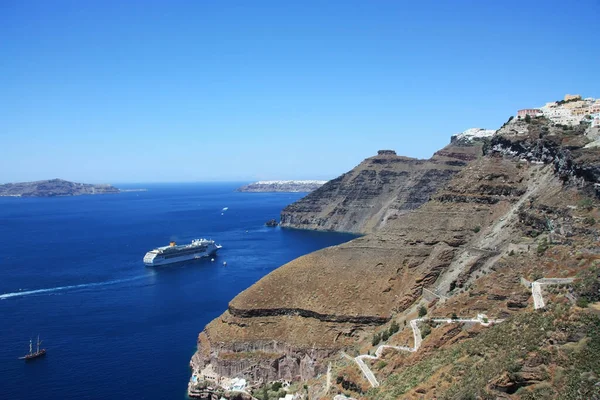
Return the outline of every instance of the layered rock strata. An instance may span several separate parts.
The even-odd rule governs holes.
[[[392,150],[382,150],[375,156],[367,159],[350,171],[337,178],[332,180],[300,200],[286,207],[281,214],[281,226],[292,228],[360,233],[369,233],[381,228],[390,221],[409,211],[417,208],[425,202],[469,162],[477,158],[481,153],[481,142],[476,140],[459,140],[434,154],[432,158],[423,160],[399,156]]]

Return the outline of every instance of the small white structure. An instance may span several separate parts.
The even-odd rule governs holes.
[[[231,391],[241,391],[245,390],[247,383],[245,379],[243,378],[233,378],[230,383],[229,387],[227,389]]]
[[[496,131],[487,129],[479,128],[470,128],[459,134],[452,135],[451,142],[458,140],[466,141],[470,141],[483,138],[490,137],[494,135]]]
[[[332,399],[335,400],[357,400],[351,397],[346,397],[346,396],[342,394],[338,394]]]
[[[477,314],[477,320],[481,322],[479,323],[484,326],[488,326],[490,324],[487,315],[482,313],[478,313],[480,314]]]
[[[297,400],[301,398],[299,394],[286,394],[285,397],[281,398],[278,399],[280,400]]]

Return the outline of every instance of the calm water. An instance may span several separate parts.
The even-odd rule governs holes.
[[[235,193],[233,184],[187,184],[183,185],[151,185],[148,192],[42,199],[0,198],[0,389],[0,399],[134,399],[184,399],[189,374],[188,363],[195,349],[197,335],[204,325],[224,311],[234,296],[277,267],[303,254],[352,239],[350,235],[265,228],[264,221],[277,217],[284,206],[300,198],[302,194],[255,194]],[[141,261],[146,251],[174,240],[183,243],[202,236],[214,239],[224,246],[214,263],[207,261],[177,267],[145,268]],[[28,340],[40,333],[48,356],[28,363],[17,359],[28,351]]]

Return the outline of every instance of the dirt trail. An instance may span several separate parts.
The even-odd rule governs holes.
[[[486,327],[494,324],[503,322],[504,319],[488,320],[485,314],[478,314],[476,318],[458,318],[454,319],[448,318],[417,318],[410,321],[409,324],[413,332],[414,342],[414,347],[384,345],[380,345],[376,350],[374,355],[365,354],[357,356],[353,359],[359,367],[372,387],[378,387],[379,383],[371,370],[364,360],[376,360],[380,358],[384,350],[389,349],[400,351],[415,352],[421,347],[422,341],[422,335],[418,325],[419,322],[425,322],[430,321],[438,323],[478,323]],[[543,278],[532,283],[531,288],[534,301],[534,309],[539,309],[545,307],[545,304],[541,290],[541,285],[564,284],[568,284],[573,282],[574,278]],[[347,354],[343,353],[344,356],[352,360]]]

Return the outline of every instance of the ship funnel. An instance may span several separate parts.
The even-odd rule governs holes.
[[[175,241],[171,241],[169,245],[170,247],[174,247],[176,244],[176,242]]]

